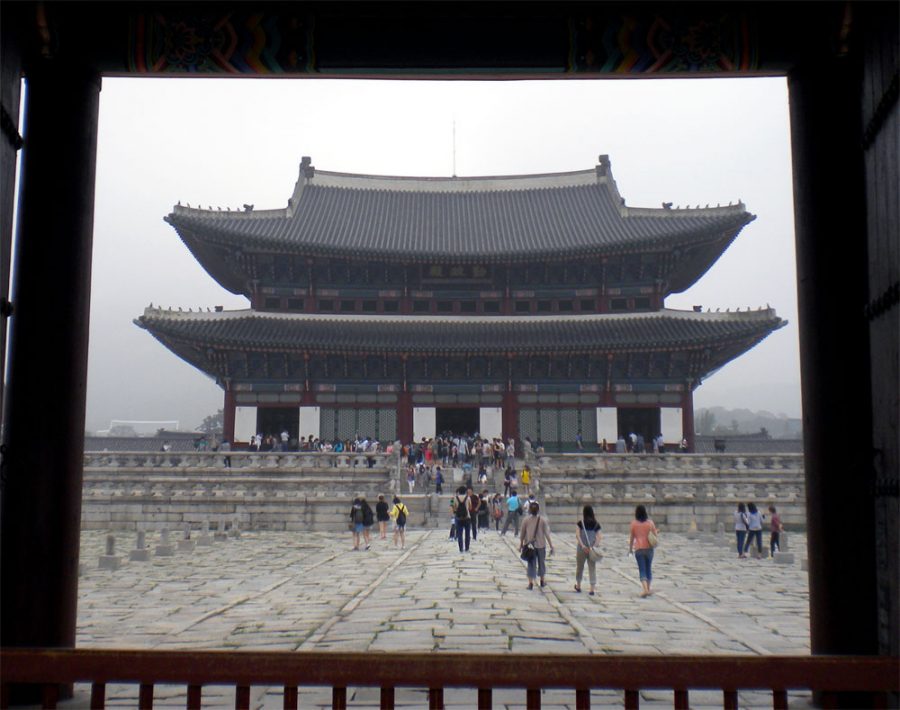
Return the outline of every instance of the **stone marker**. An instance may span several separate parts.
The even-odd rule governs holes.
[[[788,534],[785,532],[781,532],[779,537],[779,541],[778,550],[781,551],[786,552],[789,550],[788,541]]]
[[[214,533],[214,540],[227,540],[228,535],[226,529],[226,525],[225,521],[221,521],[216,524],[216,529]]]
[[[699,536],[699,532],[696,520],[696,516],[692,515],[690,524],[685,536],[689,539],[697,539]]]
[[[239,522],[238,518],[235,518],[232,523],[231,527],[228,531],[228,536],[236,539],[240,538],[241,534],[239,526]]]
[[[149,561],[151,556],[151,552],[145,541],[145,533],[142,529],[137,532],[135,549],[131,550],[129,558],[132,561]]]
[[[213,544],[213,540],[209,533],[209,519],[203,521],[201,534],[198,538],[196,542],[197,546],[208,546]]]
[[[161,557],[168,556],[173,556],[175,552],[175,546],[170,543],[168,528],[164,527],[161,532],[161,537],[160,544],[156,546],[155,552],[157,556]]]
[[[121,557],[115,555],[115,539],[113,535],[108,535],[106,539],[106,554],[99,556],[99,568],[102,569],[117,570],[121,565]]]
[[[191,528],[189,523],[185,523],[184,528],[183,538],[178,541],[177,546],[178,551],[184,551],[189,552],[193,551],[195,547],[195,543],[191,538]]]
[[[785,552],[779,551],[774,554],[774,561],[779,564],[793,564],[795,560],[794,554],[790,552]]]

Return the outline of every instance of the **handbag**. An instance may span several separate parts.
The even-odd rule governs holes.
[[[595,548],[588,545],[588,541],[587,539],[586,532],[582,526],[580,530],[585,546],[589,548],[587,554],[587,559],[595,563],[602,560],[603,556],[601,551]]]
[[[659,541],[658,534],[652,530],[648,534],[648,543],[651,548],[656,548]]]
[[[521,560],[530,561],[536,558],[537,553],[534,545],[534,541],[536,537],[537,531],[537,527],[535,528],[535,534],[532,538],[532,540],[525,544],[520,555]]]

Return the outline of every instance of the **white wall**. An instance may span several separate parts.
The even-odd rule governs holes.
[[[303,438],[312,435],[318,439],[320,435],[320,407],[314,406],[299,407],[299,421],[298,438]]]
[[[257,407],[253,406],[237,406],[235,412],[234,441],[249,442],[251,437],[257,433]]]
[[[479,411],[480,415],[479,424],[479,430],[481,437],[490,439],[497,438],[502,438],[502,408],[492,407],[482,407]]]
[[[414,441],[420,441],[424,437],[429,439],[434,437],[436,433],[436,408],[432,407],[413,407],[413,437]]]
[[[618,434],[617,408],[613,407],[606,407],[602,408],[597,408],[597,443],[601,442],[605,438],[609,444],[615,444]]]
[[[665,407],[661,407],[661,432],[666,443],[675,444],[679,443],[683,437],[683,429],[682,408]]]

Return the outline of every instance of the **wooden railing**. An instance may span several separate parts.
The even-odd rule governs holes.
[[[237,709],[249,707],[251,685],[284,687],[283,708],[303,707],[303,687],[332,688],[332,708],[347,708],[347,688],[380,687],[380,707],[393,709],[395,688],[428,688],[429,708],[443,708],[445,688],[477,689],[477,708],[492,708],[492,689],[523,689],[526,708],[540,709],[542,689],[572,690],[576,709],[589,709],[591,689],[622,690],[625,709],[639,708],[641,690],[664,689],[673,691],[674,708],[689,708],[691,689],[721,690],[723,708],[738,708],[738,690],[771,690],[773,708],[787,708],[788,690],[811,690],[820,693],[824,707],[837,706],[840,693],[860,693],[853,700],[861,707],[888,707],[888,693],[897,693],[900,686],[900,659],[887,657],[801,656],[674,656],[595,655],[575,656],[458,654],[360,653],[119,650],[103,649],[0,649],[1,707],[8,707],[13,684],[37,685],[43,689],[43,707],[56,708],[59,686],[91,682],[91,708],[104,708],[107,684],[138,684],[138,707],[152,708],[155,684],[186,685],[186,708],[201,708],[203,686],[234,686]]]

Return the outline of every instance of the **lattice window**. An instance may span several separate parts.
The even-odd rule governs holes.
[[[377,410],[368,408],[356,410],[358,414],[356,431],[362,436],[367,437],[373,437],[377,435]]]
[[[577,434],[580,429],[580,411],[572,409],[561,409],[559,412],[559,442],[574,442]]]
[[[597,430],[597,415],[596,408],[591,408],[587,409],[582,409],[578,410],[580,420],[579,425],[585,443],[594,441]]]
[[[323,408],[320,409],[320,438],[328,440],[332,440],[335,438],[337,410],[333,408]]]
[[[397,436],[397,423],[396,410],[392,408],[383,408],[378,410],[378,430],[377,435],[380,441],[385,444],[396,440]]]
[[[356,410],[349,408],[338,409],[337,426],[336,435],[342,439],[354,439],[357,433],[357,425]]]
[[[559,433],[558,410],[554,409],[541,409],[539,417],[539,434],[543,442],[548,443],[554,443],[559,441]]]
[[[519,411],[519,433],[523,441],[526,436],[530,437],[533,442],[539,437],[538,424],[537,409],[529,408],[521,408]]]

